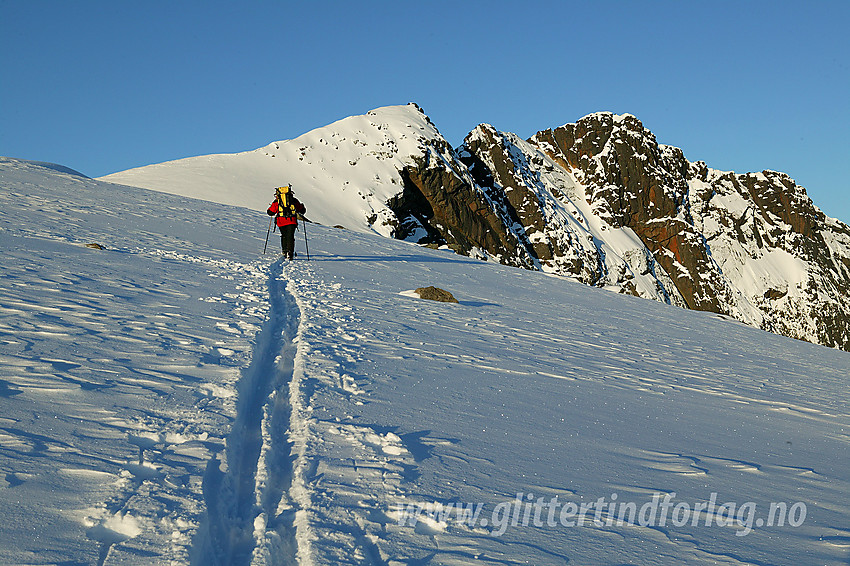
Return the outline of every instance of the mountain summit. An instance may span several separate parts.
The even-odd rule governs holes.
[[[689,162],[680,149],[662,144],[635,116],[597,113],[557,128],[544,130],[525,140],[482,123],[454,149],[420,108],[414,104],[377,109],[250,152],[189,158],[108,175],[104,180],[264,210],[275,186],[291,182],[315,221],[428,245],[448,246],[458,253],[575,278],[586,284],[693,309],[727,315],[767,331],[850,351],[850,227],[821,213],[802,188],[784,173],[770,171],[742,174],[713,170],[701,161]]]

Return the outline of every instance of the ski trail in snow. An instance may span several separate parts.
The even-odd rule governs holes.
[[[289,387],[293,376],[296,351],[295,338],[300,318],[296,302],[288,290],[280,261],[270,265],[268,285],[270,306],[269,318],[258,335],[251,363],[244,371],[239,383],[236,417],[226,443],[226,464],[223,469],[217,457],[210,461],[205,477],[203,490],[207,506],[207,518],[199,533],[192,563],[234,566],[267,566],[295,564],[297,551],[294,521],[297,508],[289,496],[293,471],[292,445],[288,437],[292,412]]]

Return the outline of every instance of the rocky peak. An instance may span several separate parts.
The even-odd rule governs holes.
[[[799,186],[787,175],[783,173],[765,170],[760,174],[748,174],[740,177],[745,188],[764,217],[769,220],[776,219],[790,226],[793,231],[808,238],[813,238],[813,228],[824,220],[824,215],[814,205],[806,193],[805,189]]]
[[[613,224],[619,226],[628,226],[643,218],[669,216],[670,210],[678,210],[682,205],[687,188],[685,177],[687,162],[679,149],[658,145],[654,135],[634,116],[597,113],[583,118],[574,124],[568,124],[553,130],[543,130],[528,140],[539,147],[557,162],[565,164],[575,172],[577,179],[594,189],[590,197],[594,202],[597,213]]]
[[[709,254],[697,232],[693,229],[687,197],[688,191],[687,173],[690,168],[680,149],[658,144],[654,135],[634,116],[597,113],[559,128],[538,133],[529,140],[559,163],[568,163],[578,179],[588,188],[588,199],[596,215],[614,227],[632,229],[673,281],[689,308],[727,312],[717,293],[728,294],[729,290],[717,278],[706,279],[703,275],[711,273]]]

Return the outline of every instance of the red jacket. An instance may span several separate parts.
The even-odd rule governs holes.
[[[306,208],[298,199],[293,196],[289,197],[291,203],[295,210],[296,215],[289,211],[285,211],[281,214],[278,214],[279,204],[278,200],[274,201],[267,210],[267,214],[271,216],[277,215],[276,224],[279,227],[290,225],[297,225],[297,218],[296,214],[303,214],[306,212]]]

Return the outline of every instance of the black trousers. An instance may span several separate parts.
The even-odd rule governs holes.
[[[282,250],[283,255],[289,259],[294,259],[295,253],[295,233],[297,225],[293,224],[280,227]]]

